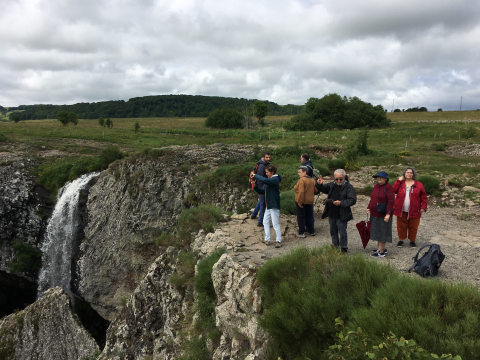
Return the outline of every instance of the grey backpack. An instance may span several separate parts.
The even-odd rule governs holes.
[[[423,277],[432,277],[436,275],[440,266],[445,258],[445,256],[440,249],[440,245],[436,244],[426,244],[421,247],[413,258],[414,263],[408,271],[410,272],[414,270]],[[428,250],[422,257],[418,258],[421,251],[428,246],[429,248]]]

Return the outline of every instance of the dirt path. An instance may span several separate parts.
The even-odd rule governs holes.
[[[478,220],[480,208],[474,207],[469,209],[456,207],[450,208],[431,207],[428,212],[423,215],[417,237],[417,248],[411,248],[407,245],[402,248],[397,248],[396,224],[394,219],[393,234],[393,244],[387,244],[388,254],[385,258],[371,258],[372,250],[377,249],[377,242],[370,241],[364,250],[355,224],[366,217],[365,212],[368,202],[368,197],[359,195],[357,204],[353,208],[354,220],[349,222],[348,228],[349,244],[349,254],[361,253],[371,261],[379,261],[390,264],[400,270],[409,268],[413,262],[412,258],[416,253],[420,246],[429,243],[436,243],[441,245],[441,249],[446,257],[441,267],[437,278],[448,281],[459,282],[466,282],[480,287],[480,224]],[[315,236],[303,239],[294,237],[297,230],[296,217],[282,215],[280,220],[283,240],[283,247],[277,250],[273,245],[267,246],[262,243],[264,235],[263,227],[257,227],[257,220],[253,220],[246,214],[233,216],[232,220],[222,226],[219,230],[222,236],[233,238],[235,253],[239,260],[243,261],[244,265],[253,264],[257,266],[262,264],[267,259],[286,254],[296,247],[301,246],[313,247],[331,243],[328,220],[320,220],[320,214],[321,206],[316,208]],[[466,217],[470,220],[459,220],[459,216],[466,212],[472,216]],[[272,227],[272,244],[274,239],[274,232]],[[411,276],[418,276],[412,272]]]

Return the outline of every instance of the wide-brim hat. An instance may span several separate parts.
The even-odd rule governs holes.
[[[377,174],[372,176],[374,178],[382,177],[383,178],[389,179],[388,175],[385,171],[381,171]]]

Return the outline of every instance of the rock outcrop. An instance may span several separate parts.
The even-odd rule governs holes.
[[[247,200],[239,190],[220,187],[206,194],[195,188],[195,179],[201,168],[209,170],[225,163],[245,162],[253,152],[252,146],[231,145],[227,148],[220,144],[205,147],[197,146],[173,147],[160,150],[157,158],[145,157],[134,157],[112,164],[109,170],[102,172],[95,185],[91,188],[87,204],[85,238],[81,244],[79,258],[75,272],[74,291],[91,304],[104,319],[113,320],[119,312],[120,300],[130,295],[147,271],[152,261],[160,255],[159,250],[154,241],[163,231],[172,232],[176,224],[176,219],[187,205],[185,201],[188,194],[194,193],[199,202],[229,203],[234,207]]]
[[[62,289],[57,287],[47,291],[44,297],[18,313],[9,315],[0,321],[0,359],[5,360],[23,360],[27,359],[48,360],[76,360],[98,355],[99,349],[95,341],[82,326],[76,316],[72,312],[68,295]]]

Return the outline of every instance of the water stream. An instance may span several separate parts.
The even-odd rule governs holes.
[[[50,288],[57,286],[61,287],[72,297],[72,293],[70,289],[71,273],[71,262],[73,254],[73,246],[79,225],[79,195],[81,190],[86,187],[89,181],[100,173],[92,173],[83,175],[76,179],[64,185],[59,191],[55,207],[47,226],[45,240],[41,250],[43,251],[42,266],[39,274],[37,298],[43,296],[44,292]]]

